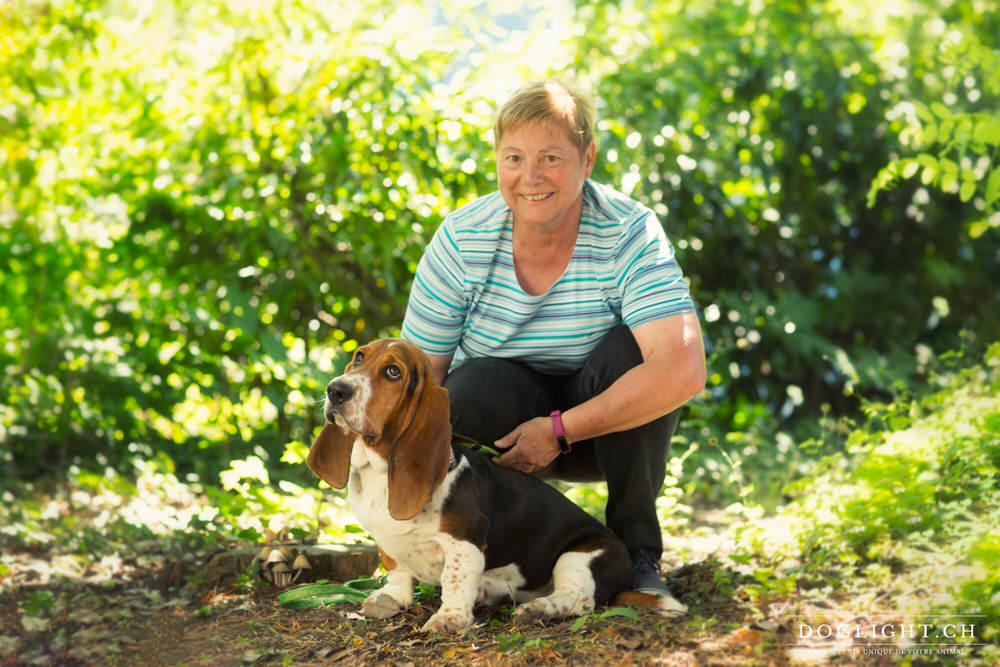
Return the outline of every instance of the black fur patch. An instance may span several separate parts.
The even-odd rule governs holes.
[[[410,370],[410,376],[408,385],[406,391],[407,399],[412,398],[419,383],[419,370],[413,366]]]

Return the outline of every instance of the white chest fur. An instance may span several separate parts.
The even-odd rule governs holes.
[[[452,538],[440,531],[441,510],[457,470],[451,472],[435,492],[430,502],[413,518],[402,521],[393,518],[388,511],[388,463],[359,440],[355,442],[352,454],[352,469],[348,486],[348,498],[352,511],[361,525],[375,540],[381,549],[401,567],[420,581],[436,585],[440,584],[445,560],[445,551]]]

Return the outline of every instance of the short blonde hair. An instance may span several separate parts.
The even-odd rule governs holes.
[[[595,110],[589,95],[580,88],[557,80],[530,82],[515,91],[499,110],[495,118],[493,130],[494,148],[498,148],[505,132],[528,123],[539,122],[563,127],[583,155],[594,140]]]

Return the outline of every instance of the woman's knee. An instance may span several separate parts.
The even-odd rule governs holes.
[[[544,410],[545,381],[543,376],[521,363],[505,359],[477,358],[464,361],[445,379],[444,387],[448,390],[451,409],[451,421],[455,432],[488,444],[508,433],[519,424],[538,415],[538,410]]]
[[[590,354],[578,376],[583,386],[579,387],[586,395],[583,400],[603,391],[628,371],[642,363],[643,359],[641,351],[630,329],[624,324],[611,329]]]

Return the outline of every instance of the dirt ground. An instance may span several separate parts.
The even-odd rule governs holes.
[[[670,572],[667,576],[677,597],[691,607],[688,616],[670,620],[650,613],[620,615],[601,608],[584,621],[515,626],[510,606],[478,609],[474,628],[460,636],[426,636],[419,629],[441,602],[433,595],[394,619],[371,620],[361,617],[357,606],[343,604],[321,609],[289,610],[278,605],[279,590],[266,584],[236,586],[232,581],[211,587],[174,586],[197,571],[180,563],[167,563],[146,572],[135,572],[114,585],[61,587],[53,583],[49,588],[55,600],[47,626],[26,632],[19,611],[42,587],[23,586],[0,598],[0,635],[18,635],[14,651],[0,647],[0,665],[120,665],[124,666],[277,665],[673,665],[774,665],[828,662],[824,655],[796,655],[788,649],[794,642],[791,611],[802,602],[787,600],[751,603],[740,590],[741,577],[711,558]],[[833,657],[834,664],[892,664],[888,658]],[[164,592],[178,590],[177,597]]]

